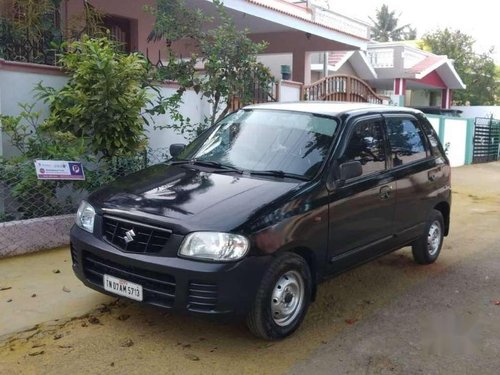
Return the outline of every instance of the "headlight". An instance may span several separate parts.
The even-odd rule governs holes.
[[[186,236],[179,251],[180,256],[218,261],[233,261],[238,260],[245,256],[249,248],[249,241],[243,236],[229,233],[209,232],[195,232]]]
[[[75,221],[77,226],[91,233],[93,233],[94,226],[95,210],[88,202],[82,201],[77,212]]]

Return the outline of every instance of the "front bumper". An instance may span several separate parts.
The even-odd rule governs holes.
[[[271,261],[271,256],[250,256],[233,263],[213,263],[184,259],[175,256],[161,256],[123,252],[114,246],[92,234],[73,225],[70,235],[73,269],[77,277],[87,286],[100,292],[112,295],[103,289],[103,273],[143,285],[143,302],[149,304],[194,314],[211,315],[243,316],[250,310],[264,273]]]

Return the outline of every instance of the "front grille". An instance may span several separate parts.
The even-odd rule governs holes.
[[[103,234],[106,240],[123,251],[137,253],[158,253],[165,245],[170,237],[172,232],[169,230],[127,220],[104,216],[103,221]]]
[[[143,289],[143,301],[152,304],[164,307],[172,307],[174,303],[176,286],[175,278],[170,275],[147,270],[136,267],[123,265],[101,258],[89,253],[83,252],[83,267],[86,279],[99,287],[103,288],[103,275],[106,274],[132,282],[141,285]]]
[[[73,244],[70,244],[70,252],[72,260],[73,265],[76,267],[80,266],[79,265],[77,253],[75,248],[74,248]]]
[[[194,311],[208,311],[215,310],[217,302],[217,285],[210,283],[194,281],[189,281],[188,304],[188,309]]]

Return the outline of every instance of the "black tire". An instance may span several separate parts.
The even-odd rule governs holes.
[[[310,302],[312,290],[312,281],[310,269],[306,261],[301,257],[293,253],[284,253],[276,257],[265,274],[262,280],[252,309],[247,317],[247,325],[250,331],[256,336],[268,340],[277,340],[282,339],[290,335],[299,327],[305,316]],[[302,278],[303,293],[288,293],[288,297],[283,291],[280,303],[277,297],[282,284],[284,288],[293,287],[293,280],[297,280],[297,287],[300,283],[299,278]],[[293,309],[293,313],[286,319],[279,315],[276,310],[285,310],[287,305],[292,305],[297,302],[297,307]],[[292,291],[300,290],[299,287]],[[298,299],[300,294],[303,299]],[[293,295],[290,300],[290,294]]]
[[[419,264],[430,264],[436,261],[440,253],[443,242],[444,230],[445,230],[443,217],[440,211],[436,210],[432,210],[431,214],[426,224],[424,234],[412,244],[412,252],[415,262]]]

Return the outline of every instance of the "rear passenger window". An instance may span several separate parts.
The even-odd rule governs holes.
[[[424,131],[426,134],[429,141],[433,156],[443,156],[439,147],[439,143],[438,136],[430,123],[427,119],[423,119],[421,123],[423,125]]]
[[[398,166],[411,163],[426,158],[428,154],[424,136],[416,120],[401,118],[387,118],[386,121],[387,131],[390,147],[391,157],[393,161],[393,166]]]
[[[362,166],[363,176],[386,169],[386,160],[383,133],[383,121],[379,120],[366,120],[355,125],[343,156],[340,162],[353,161],[359,161]]]

